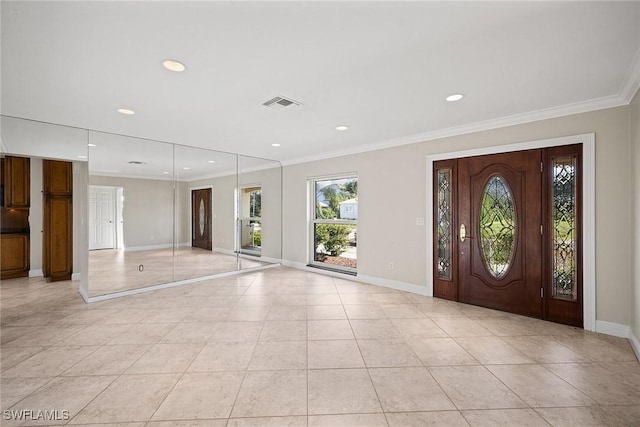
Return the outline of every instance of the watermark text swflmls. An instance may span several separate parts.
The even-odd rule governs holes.
[[[70,415],[69,410],[28,410],[23,409],[19,410],[3,410],[3,416],[4,420],[33,421],[65,421],[70,419]]]

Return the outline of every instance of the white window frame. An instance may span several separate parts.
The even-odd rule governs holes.
[[[316,182],[321,181],[349,179],[358,179],[358,173],[350,173],[313,177],[308,178],[308,207],[309,211],[308,246],[308,265],[334,271],[343,272],[351,274],[357,274],[357,267],[353,268],[336,265],[315,260],[315,224],[353,225],[357,226],[358,220],[334,219],[316,219]]]

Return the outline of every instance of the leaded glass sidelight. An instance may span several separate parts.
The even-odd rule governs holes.
[[[489,180],[485,187],[481,203],[480,218],[480,240],[482,256],[489,272],[496,278],[502,278],[507,272],[512,262],[515,250],[516,230],[516,211],[513,196],[506,181],[500,175],[494,175]]]
[[[576,217],[576,159],[571,155],[570,157],[559,157],[553,159],[552,214],[553,227],[552,242],[553,253],[552,258],[553,267],[552,274],[552,297],[572,300],[576,300],[577,280],[576,257],[577,252]]]
[[[200,200],[199,213],[199,235],[202,236],[204,235],[205,221],[205,211],[204,200],[202,199]]]
[[[451,186],[452,173],[451,169],[442,169],[437,171],[437,180],[438,184],[437,191],[438,202],[437,209],[438,232],[437,239],[437,260],[438,278],[451,279],[451,254],[452,232],[451,209],[451,195],[452,191]]]

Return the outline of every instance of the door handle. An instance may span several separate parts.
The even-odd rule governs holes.
[[[464,223],[463,222],[460,226],[459,235],[460,242],[464,243],[466,239],[471,239],[472,237],[473,236],[468,236],[466,231],[466,227]]]

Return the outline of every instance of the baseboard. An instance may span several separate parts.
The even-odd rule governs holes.
[[[358,274],[356,277],[360,281],[370,284],[400,290],[417,294],[427,296],[427,287],[413,284],[394,280],[375,277]]]
[[[144,246],[135,246],[125,247],[124,250],[126,252],[147,251],[150,250],[155,250],[172,248],[173,244],[171,243],[169,244],[148,245]]]
[[[628,339],[629,339],[631,346],[635,353],[637,359],[640,361],[640,341],[637,336],[636,336],[632,330],[630,330]]]
[[[30,270],[29,273],[28,277],[43,277],[43,270],[41,269],[36,269],[34,270]]]
[[[81,284],[78,288],[78,290],[83,299],[85,303],[89,303],[90,302],[89,299],[90,298],[83,288]]]
[[[71,280],[74,281],[80,281],[81,279],[81,273],[73,273],[71,276]]]
[[[221,253],[223,254],[235,256],[236,254],[237,253],[233,250],[230,250],[225,248],[217,247],[213,247],[213,252]]]
[[[618,337],[626,338],[630,338],[631,331],[629,326],[605,321],[597,320],[595,332],[601,333]]]
[[[282,265],[284,266],[321,274],[359,282],[378,286],[405,291],[421,295],[427,295],[427,291],[426,287],[409,283],[359,274],[355,275],[344,274],[339,272],[310,267],[303,263],[286,260],[282,260]]]

